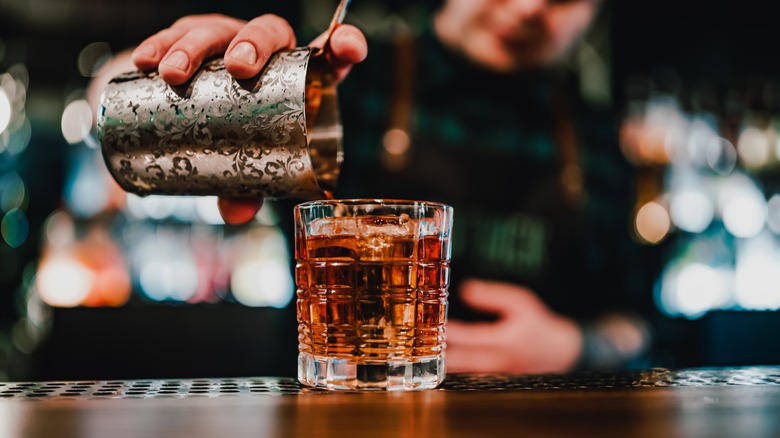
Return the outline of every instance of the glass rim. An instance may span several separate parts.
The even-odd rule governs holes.
[[[294,209],[304,209],[336,205],[358,206],[367,205],[395,206],[404,207],[418,207],[433,208],[452,211],[453,207],[447,204],[431,201],[411,200],[388,198],[346,198],[344,199],[332,199],[308,201],[295,205]]]

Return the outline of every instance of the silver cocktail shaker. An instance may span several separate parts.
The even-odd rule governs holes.
[[[251,80],[238,81],[229,75],[221,59],[206,63],[189,82],[177,87],[167,85],[157,73],[132,72],[121,75],[110,81],[102,96],[98,117],[98,134],[104,158],[110,172],[124,190],[138,194],[198,195],[283,197],[310,199],[323,197],[323,192],[334,190],[342,158],[342,130],[339,118],[335,83],[320,48],[297,48],[275,53],[260,74]]]

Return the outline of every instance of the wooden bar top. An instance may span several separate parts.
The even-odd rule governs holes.
[[[0,382],[0,421],[3,437],[123,437],[127,436],[204,437],[440,437],[522,436],[535,437],[780,437],[780,368],[760,367],[754,368],[691,370],[656,370],[560,375],[501,375],[451,374],[440,389],[415,392],[333,392],[303,388],[292,378],[263,378],[56,382]]]

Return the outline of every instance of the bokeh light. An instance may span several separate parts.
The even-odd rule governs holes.
[[[25,64],[17,63],[12,65],[7,69],[7,73],[14,81],[17,86],[17,93],[13,94],[17,97],[20,93],[24,93],[29,85],[29,72]],[[4,81],[3,86],[7,85]]]
[[[167,196],[170,200],[169,202],[173,203],[173,211],[170,217],[182,222],[191,222],[196,216],[196,205],[198,201],[198,198],[190,196]]]
[[[709,266],[702,264],[694,263],[683,268],[677,280],[677,298],[678,308],[684,313],[689,316],[696,316],[716,307],[723,299],[727,294],[726,284],[721,278],[717,271]]]
[[[93,284],[94,276],[92,271],[72,257],[67,255],[59,255],[43,260],[36,278],[36,289],[41,300],[53,307],[74,307],[78,305],[87,297]]]
[[[84,47],[80,52],[77,59],[77,66],[81,75],[85,77],[94,77],[99,69],[111,58],[112,54],[110,46],[105,42],[93,42]]]
[[[289,261],[289,254],[284,236],[278,229],[269,227],[261,227],[250,232],[243,240],[240,254],[235,263],[231,277],[231,290],[236,300],[247,306],[265,306],[281,308],[286,306],[292,299],[294,290]]]
[[[168,229],[163,229],[154,234],[147,234],[139,244],[132,248],[132,264],[136,273],[142,292],[149,298],[155,301],[187,301],[197,292],[199,285],[197,265],[186,233],[178,233]]]
[[[724,206],[722,215],[724,224],[727,230],[736,237],[743,238],[747,238],[755,236],[761,231],[765,223],[766,215],[766,207],[763,199],[746,194],[739,196],[735,196],[728,200]]]
[[[642,206],[638,211],[636,215],[635,228],[637,235],[645,242],[651,244],[656,244],[663,240],[670,231],[671,225],[669,214],[665,208],[657,202],[651,201]]]
[[[217,197],[211,196],[192,197],[188,196],[171,196],[153,195],[142,197],[132,194],[127,194],[127,211],[134,219],[147,219],[158,220],[173,219],[183,222],[199,222],[211,225],[225,225],[217,205]]]
[[[84,141],[89,136],[93,121],[92,116],[92,109],[87,101],[83,99],[79,99],[69,103],[65,108],[62,115],[61,124],[62,133],[66,141],[71,144],[76,144]]]
[[[169,197],[158,195],[151,195],[143,198],[133,194],[127,194],[127,204],[128,210],[133,217],[140,219],[147,219],[162,220],[173,216],[176,212],[180,197]]]
[[[255,218],[258,224],[268,226],[274,226],[279,224],[280,218],[274,207],[271,204],[271,202],[264,202],[262,207],[257,213]]]
[[[99,266],[93,269],[94,279],[92,287],[89,294],[82,303],[86,306],[99,307],[119,307],[125,304],[130,298],[132,291],[131,280],[128,272],[126,268],[123,264],[108,264],[104,266]]]
[[[4,89],[0,87],[0,134],[2,134],[8,127],[11,121],[12,109],[10,100]]]
[[[715,206],[708,196],[703,191],[691,189],[675,193],[671,196],[670,207],[670,213],[671,219],[675,226],[680,229],[692,233],[699,233],[704,231],[709,226],[713,219],[715,214]]]
[[[153,300],[158,301],[172,300],[177,301],[186,301],[194,295],[198,286],[198,278],[196,266],[189,260],[178,260],[170,258],[158,258],[147,263],[141,268],[139,279],[141,287],[146,295]]]
[[[772,152],[770,142],[765,132],[753,127],[747,127],[742,132],[739,137],[737,144],[739,158],[744,165],[749,168],[759,168],[764,166],[769,162]]]
[[[236,300],[244,305],[253,307],[264,306],[282,308],[290,302],[293,292],[292,280],[288,262],[279,259],[273,260],[256,259],[243,261],[234,270],[231,279],[231,289]]]
[[[109,194],[110,186],[107,180],[105,171],[101,167],[100,157],[93,151],[82,147],[77,153],[69,170],[65,186],[65,200],[72,213],[79,217],[86,218],[93,217],[108,207],[110,201]]]
[[[27,117],[23,117],[20,124],[19,122],[19,127],[8,133],[8,139],[4,146],[5,150],[12,155],[18,155],[24,151],[29,145],[32,135],[31,123]],[[4,147],[0,147],[1,152]]]
[[[645,122],[647,138],[641,142],[644,155],[648,163],[665,164],[676,155],[679,148],[683,145],[688,122],[680,107],[676,97],[669,95],[659,95],[650,99],[647,105]]]
[[[775,148],[775,159],[779,161],[780,161],[780,137],[778,137],[776,141]]]
[[[13,248],[17,248],[25,242],[29,234],[29,223],[26,214],[20,209],[14,208],[9,211],[2,219],[0,222],[0,234],[8,245]]]
[[[712,310],[780,310],[780,193],[777,188],[777,178],[780,167],[780,120],[777,109],[777,84],[758,81],[755,85],[765,87],[759,99],[752,88],[747,93],[733,89],[725,93],[707,88],[671,91],[672,88],[654,88],[657,84],[646,81],[627,89],[628,103],[619,134],[624,155],[640,169],[637,190],[638,207],[634,219],[635,239],[641,243],[652,244],[663,241],[676,229],[681,236],[670,247],[672,251],[654,290],[657,306],[668,315],[698,318]],[[662,144],[669,157],[668,163],[653,158],[661,155]],[[756,241],[764,242],[762,250],[756,250]]]
[[[743,238],[749,238],[755,236],[763,229],[767,215],[767,205],[763,194],[756,184],[756,181],[747,175],[740,173],[735,173],[721,183],[718,195],[718,202],[721,209],[721,217],[727,231],[736,237]]]
[[[19,96],[21,94],[23,95],[25,91],[23,84],[12,75],[9,73],[0,74],[0,89],[4,90],[5,94],[7,98],[11,104],[11,109],[13,113],[13,103]]]
[[[714,268],[702,263],[688,263],[674,268],[665,274],[662,285],[661,308],[669,315],[682,315],[689,318],[696,318],[700,317],[710,310],[722,307],[728,302],[731,289],[730,276],[728,272]]]
[[[728,174],[733,171],[737,163],[737,153],[736,149],[731,142],[724,138],[715,135],[708,143],[705,150],[705,158],[707,166],[714,171],[720,174]]]
[[[689,125],[687,141],[687,155],[691,162],[697,165],[702,166],[707,165],[707,161],[708,149],[721,144],[715,128],[716,122],[712,116],[708,114],[699,114],[692,118]]]
[[[408,151],[410,144],[410,139],[408,133],[404,130],[395,128],[387,131],[383,138],[383,148],[389,153],[393,155],[402,155]]]
[[[43,225],[43,234],[47,247],[51,248],[55,248],[63,247],[72,242],[75,238],[75,224],[72,217],[66,212],[62,210],[57,210],[48,216]]]
[[[679,149],[683,146],[688,122],[681,110],[677,98],[666,93],[651,97],[646,103],[633,105],[630,109],[630,114],[621,125],[620,134],[620,145],[625,156],[633,163],[639,165],[651,165],[666,164],[677,155]]]
[[[20,176],[15,171],[9,171],[0,178],[0,211],[7,212],[15,208],[22,209],[26,207],[28,195],[26,187]]]
[[[217,202],[217,198],[212,196],[213,197],[199,197],[197,200],[196,209],[198,218],[203,222],[210,225],[223,225],[225,223],[219,211]]]
[[[773,194],[767,203],[767,225],[770,230],[776,234],[780,235],[780,194]]]
[[[780,264],[777,254],[777,248],[771,245],[771,240],[758,238],[738,254],[735,271],[735,301],[742,309],[759,310],[775,310],[780,309]]]

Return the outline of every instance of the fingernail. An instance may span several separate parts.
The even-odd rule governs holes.
[[[133,57],[153,58],[156,54],[157,51],[155,46],[151,45],[145,45],[143,46],[137,47],[133,54],[135,56]]]
[[[254,64],[257,60],[257,53],[254,47],[251,43],[247,42],[240,42],[231,50],[230,55],[233,58],[244,63],[249,64]]]
[[[183,71],[187,71],[189,64],[189,58],[187,54],[183,51],[179,50],[168,56],[163,62],[165,65],[176,68]]]

